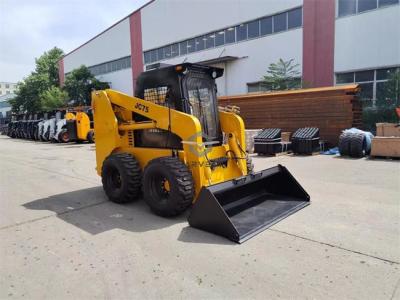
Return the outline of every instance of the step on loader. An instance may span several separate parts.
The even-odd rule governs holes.
[[[110,89],[92,92],[92,104],[94,115],[94,127],[96,134],[96,150],[97,172],[101,177],[104,190],[110,200],[119,203],[125,203],[142,197],[155,214],[165,217],[171,217],[181,214],[191,206],[188,222],[193,227],[223,236],[233,241],[241,243],[309,204],[311,198],[285,167],[280,165],[257,172],[253,171],[251,160],[245,151],[245,128],[242,118],[231,110],[218,110],[215,79],[223,75],[223,69],[187,63],[143,72],[138,78],[134,97]]]

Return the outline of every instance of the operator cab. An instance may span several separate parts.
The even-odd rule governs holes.
[[[214,67],[188,63],[184,63],[178,65],[168,66],[144,72],[138,77],[135,92],[136,97],[186,113],[197,117],[201,124],[204,142],[213,142],[222,143],[222,134],[219,123],[217,97],[217,90],[215,79],[223,75],[223,69]],[[135,145],[139,147],[148,147],[182,149],[182,144],[180,138],[171,132],[164,130],[147,129],[147,130],[135,130]],[[146,119],[137,113],[133,117],[135,121],[142,121]],[[175,120],[170,120],[171,124]]]

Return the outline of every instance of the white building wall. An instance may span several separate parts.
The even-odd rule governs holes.
[[[263,37],[237,43],[216,48],[209,50],[205,50],[174,58],[162,61],[162,63],[171,64],[178,64],[184,62],[189,62],[194,63],[226,56],[239,57],[236,60],[216,65],[225,69],[223,77],[217,80],[218,92],[219,95],[230,95],[247,93],[247,83],[256,82],[261,80],[262,76],[266,74],[269,64],[277,62],[281,58],[284,60],[294,59],[295,63],[299,64],[299,71],[302,72],[302,27],[284,32],[274,34]]]
[[[380,67],[400,65],[400,5],[394,5],[355,15],[339,18],[335,21],[335,60],[334,64],[335,72],[341,72],[365,69],[372,69]]]
[[[221,0],[217,1],[207,0],[194,0],[189,3],[181,0],[158,0],[142,9],[142,35],[144,51],[204,34],[265,16],[271,15],[301,6],[304,2],[301,0],[272,0],[268,1],[262,0]],[[201,51],[161,61],[167,64],[176,64],[184,62],[200,62],[226,56],[239,57],[235,60],[214,65],[225,69],[224,76],[217,80],[218,95],[227,95],[247,93],[247,83],[260,81],[262,77],[266,72],[270,63],[276,62],[281,58],[285,60],[293,59],[300,65],[298,69],[301,73],[302,53],[302,28],[274,34],[250,40]]]
[[[303,5],[303,0],[199,0],[158,0],[141,9],[143,46],[144,51],[189,38],[193,37],[197,35],[224,28],[264,16],[277,13],[283,11]]]
[[[129,18],[126,18],[116,25],[79,48],[73,52],[64,57],[64,72],[67,73],[84,64],[89,67],[95,65],[131,55],[130,34],[130,29]]]
[[[101,81],[110,83],[112,89],[114,89],[129,95],[133,95],[133,90],[132,69],[131,68],[125,69],[114,72],[103,74],[97,76],[95,77]]]

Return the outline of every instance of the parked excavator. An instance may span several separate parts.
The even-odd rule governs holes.
[[[256,172],[253,171],[251,160],[246,152],[244,123],[241,117],[231,110],[218,109],[216,78],[223,76],[223,69],[191,63],[178,64],[144,72],[138,77],[134,97],[110,89],[92,92],[92,105],[94,116],[97,172],[102,178],[103,189],[111,201],[118,203],[126,203],[143,197],[154,213],[164,217],[172,217],[182,213],[191,207],[188,221],[191,226],[223,236],[239,244],[306,206],[310,204],[310,197],[286,168],[280,165]]]

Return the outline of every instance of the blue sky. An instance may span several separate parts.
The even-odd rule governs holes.
[[[34,59],[39,56],[45,51],[55,46],[60,47],[66,53],[74,49],[144,4],[149,0],[20,0],[0,0],[0,81],[18,82],[33,71],[35,64]]]

